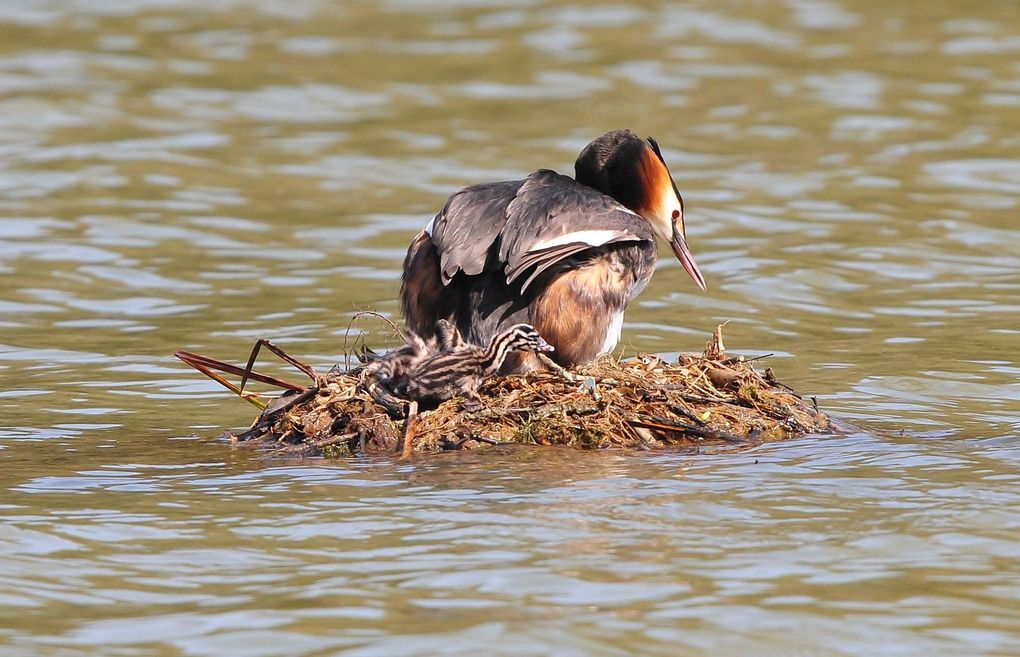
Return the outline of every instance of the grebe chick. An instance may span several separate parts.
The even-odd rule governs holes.
[[[438,345],[438,353],[454,351],[469,346],[456,326],[444,319],[441,319],[436,322],[435,334]]]
[[[413,331],[408,331],[405,345],[381,355],[377,355],[364,369],[365,376],[373,377],[380,383],[386,386],[391,387],[406,377],[409,371],[418,363],[433,355],[437,352],[437,341],[434,337],[426,341]]]
[[[554,350],[530,324],[517,324],[496,334],[486,348],[463,342],[456,348],[419,361],[408,372],[406,378],[397,383],[393,390],[398,396],[427,405],[434,405],[461,394],[469,397],[475,406],[479,401],[476,390],[484,380],[498,371],[508,356],[514,351],[533,352],[546,352]],[[459,332],[452,325],[456,339],[460,340]]]
[[[434,337],[425,340],[413,331],[408,331],[405,345],[381,355],[372,352],[372,359],[364,369],[365,373],[390,388],[397,386],[400,380],[405,379],[414,366],[429,357],[463,348],[466,344],[457,328],[445,320],[439,320],[436,324]]]

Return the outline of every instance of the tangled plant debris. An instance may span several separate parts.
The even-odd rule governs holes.
[[[726,356],[720,325],[701,356],[682,355],[674,363],[646,353],[622,361],[607,355],[581,367],[488,378],[478,390],[478,398],[466,410],[463,398],[452,398],[435,408],[418,412],[414,404],[381,403],[371,375],[362,366],[343,371],[336,367],[322,376],[264,340],[256,347],[267,346],[314,379],[305,387],[251,371],[255,351],[246,369],[187,352],[178,352],[177,356],[263,409],[249,429],[231,436],[233,443],[291,454],[342,457],[359,454],[420,454],[504,444],[566,445],[588,449],[619,448],[647,449],[712,447],[737,449],[805,434],[836,430],[827,415],[776,379],[770,367],[758,372],[754,359]],[[228,382],[213,369],[284,388],[286,392],[269,402]]]

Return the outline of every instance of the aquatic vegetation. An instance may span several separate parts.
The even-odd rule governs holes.
[[[776,379],[770,367],[759,373],[754,364],[760,360],[726,356],[719,327],[702,355],[682,355],[673,362],[645,353],[621,361],[608,354],[582,366],[485,379],[477,390],[477,398],[454,397],[420,413],[415,402],[380,398],[371,369],[360,366],[343,371],[337,366],[322,376],[265,340],[258,342],[246,369],[181,351],[177,356],[201,370],[217,369],[287,389],[269,403],[224,380],[220,382],[263,409],[248,430],[230,436],[235,444],[295,454],[341,457],[358,454],[426,453],[512,443],[571,446],[587,449],[621,448],[642,449],[719,447],[738,448],[836,429],[827,415]],[[309,376],[313,382],[305,388],[251,371],[259,347],[266,346]]]

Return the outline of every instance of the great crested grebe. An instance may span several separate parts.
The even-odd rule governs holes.
[[[496,333],[485,348],[479,346],[458,341],[449,349],[440,351],[413,364],[402,378],[392,382],[392,391],[399,397],[428,405],[437,404],[462,393],[477,402],[477,389],[483,380],[495,374],[512,352],[542,352],[553,351],[553,347],[546,342],[533,327],[527,324],[518,324]]]
[[[467,187],[452,195],[444,207],[413,240],[405,257],[401,290],[402,311],[411,330],[426,337],[432,335],[438,319],[447,319],[462,332],[467,341],[483,345],[504,327],[523,322],[531,323],[554,349],[553,358],[564,367],[589,361],[602,352],[612,351],[619,341],[625,307],[644,289],[653,273],[657,259],[656,236],[668,241],[678,260],[698,287],[705,291],[705,282],[686,243],[683,202],[655,140],[643,140],[627,129],[606,133],[583,148],[575,163],[575,179],[542,168],[522,180],[486,183]],[[505,372],[541,368],[536,355],[525,354],[508,360]]]

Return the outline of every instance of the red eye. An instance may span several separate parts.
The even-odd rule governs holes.
[[[681,214],[679,210],[673,210],[672,215],[672,219],[675,221],[679,218]]]

